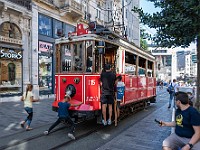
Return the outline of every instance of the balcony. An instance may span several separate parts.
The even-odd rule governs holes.
[[[59,7],[61,16],[69,15],[74,19],[79,19],[84,17],[83,5],[79,3],[74,0],[60,0],[60,2]]]
[[[31,0],[7,0],[18,5],[24,7],[28,10],[31,10],[32,9],[31,4]]]
[[[54,4],[54,0],[36,0],[36,1],[47,5],[51,7],[52,7],[56,6]]]

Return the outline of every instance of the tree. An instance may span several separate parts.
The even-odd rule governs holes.
[[[133,11],[137,12],[142,23],[149,26],[150,28],[154,28],[156,29],[156,33],[154,37],[152,37],[152,40],[160,46],[169,48],[172,47],[188,47],[191,43],[192,42],[196,42],[197,44],[197,56],[198,60],[200,59],[200,20],[199,22],[200,14],[200,1],[198,0],[183,0],[179,1],[173,0],[147,0],[154,3],[155,7],[160,7],[162,11],[154,13],[151,15],[148,13],[144,13],[142,9],[136,8],[133,9]],[[197,61],[197,98],[195,104],[195,105],[199,111],[200,105],[200,61],[199,61]]]
[[[144,49],[145,50],[149,49],[148,48],[148,45],[146,39],[149,38],[149,34],[145,32],[145,29],[140,29],[140,47]]]

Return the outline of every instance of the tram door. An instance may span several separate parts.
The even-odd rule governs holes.
[[[111,44],[106,44],[105,52],[104,57],[104,58],[103,62],[104,60],[103,64],[110,64],[112,67],[112,69],[115,73],[116,71],[116,60],[117,48],[119,48]]]

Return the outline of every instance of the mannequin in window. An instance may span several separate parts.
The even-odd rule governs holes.
[[[16,68],[15,70],[15,64],[11,63],[9,63],[8,66],[9,76],[9,80],[11,84],[11,85],[15,84],[15,80],[16,76],[15,78],[16,74],[15,72]]]

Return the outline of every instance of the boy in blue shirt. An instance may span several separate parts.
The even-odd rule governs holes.
[[[58,111],[58,117],[59,117],[55,123],[46,131],[43,133],[46,135],[48,135],[52,129],[56,127],[56,126],[62,122],[68,122],[71,126],[69,134],[68,132],[68,137],[74,140],[75,140],[75,138],[73,134],[75,131],[75,125],[70,116],[69,115],[69,107],[71,106],[73,107],[81,105],[83,103],[77,104],[71,104],[68,102],[72,99],[71,98],[69,95],[65,95],[64,98],[63,102],[59,102],[58,105],[59,106]]]
[[[124,96],[125,85],[123,81],[122,82],[122,77],[120,74],[116,79],[116,94],[115,109],[115,126],[117,126],[117,118],[119,117],[120,113],[120,104]]]

